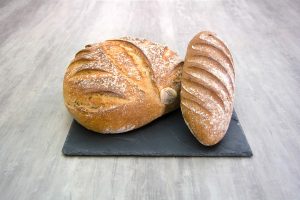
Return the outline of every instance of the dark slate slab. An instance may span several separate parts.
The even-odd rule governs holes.
[[[239,123],[236,113],[234,112],[226,135],[220,143],[212,147],[206,147],[200,144],[193,136],[184,122],[180,110],[177,110],[156,120],[153,122],[139,129],[125,133],[113,135],[104,135],[93,132],[86,129],[74,120],[71,126],[62,151],[64,155],[69,156],[177,156],[214,157],[252,157],[252,152],[242,129]]]

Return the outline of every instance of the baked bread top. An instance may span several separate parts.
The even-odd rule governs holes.
[[[215,33],[209,32],[200,32],[191,40],[188,46],[183,69],[181,95],[181,109],[186,123],[195,137],[204,145],[213,145],[219,142],[224,136],[228,128],[232,113],[233,107],[235,74],[232,56],[224,43],[218,38],[217,38]]]
[[[182,64],[177,54],[165,46],[143,39],[127,37],[109,40],[100,43],[88,45],[82,50],[78,52],[65,73],[63,89],[65,104],[69,111],[78,122],[87,128],[94,131],[102,133],[116,133],[125,132],[137,128],[146,124],[166,113],[177,108],[179,104],[180,79]]]

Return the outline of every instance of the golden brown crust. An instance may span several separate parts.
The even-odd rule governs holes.
[[[221,40],[217,38],[215,34],[210,32],[200,32],[191,40],[188,46],[183,69],[181,87],[181,108],[184,119],[190,130],[200,143],[209,146],[218,143],[224,136],[228,128],[232,113],[234,96],[234,78],[235,74],[232,57],[227,47]]]
[[[171,88],[178,94],[180,88],[181,62],[176,53],[161,45],[144,40],[126,37],[118,39],[105,41],[97,44],[87,45],[86,48],[78,52],[66,71],[63,88],[65,104],[69,111],[77,121],[88,129],[101,133],[116,133],[125,132],[142,126],[150,122],[164,114],[178,107],[179,103],[179,95],[165,95],[163,91],[170,92],[164,88]],[[166,99],[167,98],[176,98],[174,99]]]

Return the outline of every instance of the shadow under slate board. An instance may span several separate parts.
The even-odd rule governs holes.
[[[105,135],[93,132],[86,129],[74,120],[71,126],[62,151],[64,155],[69,156],[165,156],[208,157],[251,157],[252,153],[251,149],[240,125],[235,111],[233,113],[229,128],[225,136],[221,142],[211,147],[207,147],[200,144],[191,133],[183,120],[180,110],[179,109],[164,116],[141,128],[125,133],[110,135]]]

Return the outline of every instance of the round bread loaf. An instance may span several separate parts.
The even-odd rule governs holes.
[[[73,60],[68,67],[64,79],[63,90],[65,105],[76,121],[88,129],[101,133],[119,133],[129,131],[138,128],[171,111],[179,107],[179,97],[182,63],[177,54],[165,46],[142,39],[124,37],[124,38],[109,40],[100,43],[88,45],[82,50],[78,52]]]
[[[234,73],[233,59],[228,49],[222,41],[216,37],[215,33],[207,32],[200,32],[191,40],[188,46],[183,68],[181,87],[181,109],[185,121],[190,130],[200,143],[209,146],[218,143],[224,136],[228,128],[233,109],[235,72]]]

